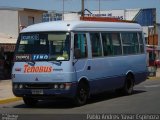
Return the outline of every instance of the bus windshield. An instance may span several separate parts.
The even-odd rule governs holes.
[[[44,60],[57,60],[55,61],[69,60],[70,46],[70,34],[67,32],[39,32],[35,33],[21,33],[19,37],[18,42],[16,49],[15,59],[16,61],[31,60],[37,61]]]

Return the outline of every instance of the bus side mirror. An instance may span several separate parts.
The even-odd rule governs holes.
[[[75,48],[74,51],[74,55],[75,59],[81,58],[81,52],[79,48]]]

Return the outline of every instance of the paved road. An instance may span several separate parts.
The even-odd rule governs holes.
[[[19,114],[79,114],[104,113],[111,114],[109,113],[118,114],[124,113],[133,114],[146,114],[144,113],[151,114],[160,114],[160,80],[148,80],[135,87],[134,94],[129,96],[119,96],[115,93],[113,92],[109,92],[93,96],[93,97],[89,99],[88,104],[80,107],[75,107],[71,105],[70,101],[65,100],[53,101],[41,101],[38,105],[33,108],[30,108],[25,105],[24,105],[23,101],[20,101],[7,104],[0,105],[0,113]]]

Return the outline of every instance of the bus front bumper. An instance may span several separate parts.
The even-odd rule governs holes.
[[[70,88],[69,86],[66,90],[66,88],[59,88],[63,86],[61,86],[57,84],[57,86],[53,85],[49,85],[53,87],[48,88],[40,87],[38,86],[43,86],[43,84],[37,84],[31,83],[33,84],[22,83],[24,84],[20,83],[13,83],[13,87],[12,89],[15,96],[20,97],[30,97],[40,99],[45,99],[52,98],[50,99],[54,98],[52,99],[59,98],[74,98],[76,94],[77,87],[77,83],[76,82],[74,83],[70,83]],[[23,87],[26,86],[30,86],[28,85],[33,86],[37,86],[35,87]]]

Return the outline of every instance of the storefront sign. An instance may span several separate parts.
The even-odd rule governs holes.
[[[4,52],[14,52],[15,48],[15,44],[0,44],[0,48],[3,48],[4,50]]]
[[[109,10],[107,11],[99,11],[101,12],[97,11],[91,11],[91,12],[87,14],[86,12],[85,15],[85,16],[94,17],[104,17],[117,18],[121,20],[124,20],[125,18],[124,19],[125,15],[124,17],[125,11],[123,10]]]

